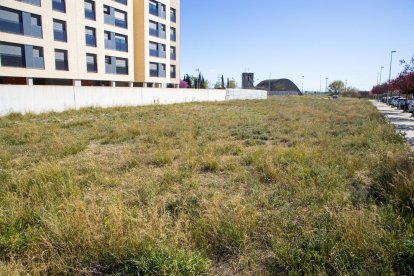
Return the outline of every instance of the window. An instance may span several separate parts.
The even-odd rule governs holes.
[[[128,60],[123,58],[116,58],[116,74],[122,74],[127,75],[128,73]]]
[[[128,50],[128,38],[126,35],[122,35],[120,34],[107,31],[105,31],[104,34],[105,44],[105,48],[107,49],[111,49],[119,51],[127,52]]]
[[[170,78],[171,78],[175,79],[176,77],[176,67],[175,65],[171,65],[170,68]]]
[[[158,63],[150,63],[150,77],[158,77]]]
[[[87,72],[93,73],[97,73],[97,58],[96,54],[86,54]]]
[[[25,25],[24,28],[25,29],[24,32],[25,34],[29,34],[32,36],[38,37],[42,37],[42,30],[41,17],[38,15],[34,14],[30,14],[30,31],[27,31]]]
[[[176,41],[176,29],[172,27],[171,26],[171,30],[170,37],[171,41]]]
[[[127,13],[119,10],[115,9],[115,15],[114,13],[115,21],[115,26],[121,27],[123,28],[127,28]]]
[[[94,1],[90,0],[86,0],[84,1],[85,9],[85,18],[87,19],[96,20],[95,3]]]
[[[67,41],[66,22],[61,20],[53,19],[54,41],[60,41],[65,42]]]
[[[127,75],[129,70],[128,69],[128,59],[122,58],[113,57],[109,56],[105,56],[105,67],[106,73],[113,74],[118,74]]]
[[[150,35],[154,36],[158,36],[158,23],[153,21],[150,21],[149,24],[149,31]]]
[[[166,65],[164,64],[157,63],[151,62],[150,65],[150,77],[166,77]]]
[[[18,34],[23,34],[23,27],[22,12],[15,10],[3,7],[0,7],[0,31]]]
[[[40,6],[41,4],[41,0],[21,0],[21,2],[22,2],[34,5]]]
[[[163,24],[155,22],[150,20],[149,25],[149,33],[151,36],[155,36],[161,38],[165,38],[166,36],[166,26]]]
[[[158,2],[151,0],[150,0],[149,5],[149,10],[150,14],[157,16],[158,16]]]
[[[0,31],[5,32],[19,34],[36,37],[42,37],[42,30],[41,17],[38,15],[26,12],[24,12],[4,7],[0,7]]]
[[[104,22],[107,24],[113,25],[118,27],[127,28],[128,28],[127,19],[127,13],[118,9],[105,5],[104,6]]]
[[[66,12],[65,1],[66,0],[52,0],[52,9],[56,11],[63,12],[65,13]]]
[[[24,45],[16,44],[12,43],[0,42],[0,58],[1,66],[10,67],[26,67],[24,51]]]
[[[115,50],[127,52],[128,50],[128,41],[127,36],[115,33]]]
[[[170,47],[170,59],[172,60],[176,60],[176,47],[172,47],[174,46]]]
[[[176,22],[176,10],[173,8],[171,8],[170,11],[170,21],[172,22]]]
[[[32,58],[33,60],[31,64],[26,64],[28,65],[27,67],[44,69],[44,60],[43,49],[42,47],[34,46],[32,48]]]
[[[85,27],[85,36],[86,44],[87,46],[91,46],[96,47],[96,32],[95,28],[89,27]]]
[[[44,63],[43,48],[37,46],[17,44],[4,42],[0,42],[0,66],[10,67],[33,68],[44,69]]]
[[[68,69],[68,55],[66,50],[63,50],[55,49],[55,64],[56,70],[62,70],[67,71]]]
[[[153,57],[158,57],[158,43],[150,42],[149,47],[149,55]]]
[[[127,0],[114,0],[117,2],[122,4],[127,5]]]

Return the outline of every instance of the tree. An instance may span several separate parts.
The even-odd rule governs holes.
[[[334,81],[330,84],[329,85],[329,92],[330,92],[335,95],[337,95],[345,91],[345,85],[343,81],[337,80],[335,81]]]
[[[224,79],[224,75],[222,75],[221,78],[221,88],[224,89],[225,88]]]
[[[400,63],[404,68],[403,72],[402,73],[402,74],[406,74],[414,72],[414,55],[413,55],[410,61],[411,62],[404,61],[406,60],[401,60]]]
[[[188,88],[188,84],[187,81],[183,80],[181,80],[179,86],[179,88]]]

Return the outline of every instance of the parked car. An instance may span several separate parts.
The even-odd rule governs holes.
[[[409,100],[408,103],[408,112],[414,113],[414,100]]]
[[[392,97],[391,104],[391,106],[396,107],[398,103],[399,97]]]
[[[392,103],[396,98],[397,100],[398,96],[391,96],[393,97],[389,97],[387,101],[387,104],[392,105]]]
[[[397,103],[396,107],[400,109],[405,110],[406,104],[407,99],[405,98],[399,98],[397,102]]]

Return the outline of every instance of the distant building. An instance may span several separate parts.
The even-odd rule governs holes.
[[[267,90],[269,96],[274,95],[302,95],[302,93],[298,87],[290,80],[288,79],[272,79],[270,80],[265,80],[259,83],[256,87],[256,89]]]
[[[254,73],[243,73],[242,76],[242,87],[243,89],[247,89],[254,88]]]

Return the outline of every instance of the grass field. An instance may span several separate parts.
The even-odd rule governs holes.
[[[0,274],[149,274],[153,275],[246,274],[414,274],[414,158],[403,140],[368,101],[347,99],[335,101],[309,97],[278,97],[263,101],[242,101],[108,109],[92,109],[40,115],[11,115],[0,119]]]

